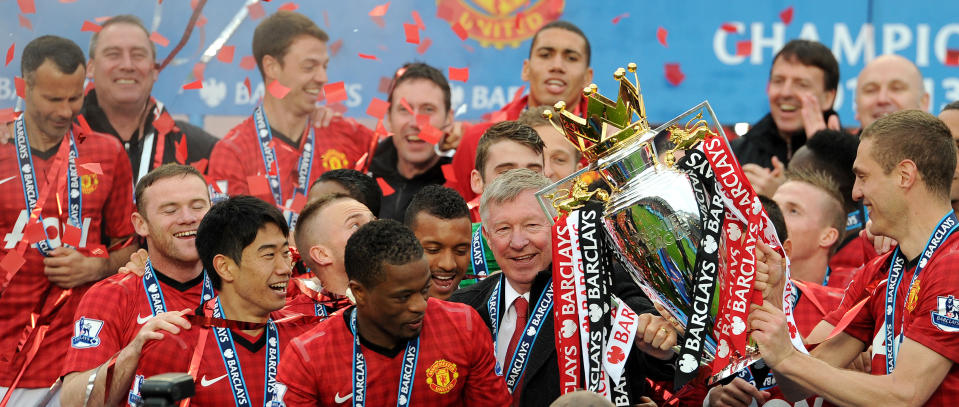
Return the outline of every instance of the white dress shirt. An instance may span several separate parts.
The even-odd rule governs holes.
[[[506,354],[509,343],[513,335],[517,318],[517,314],[513,304],[514,300],[521,296],[529,302],[529,292],[520,295],[508,282],[504,282],[502,292],[503,300],[503,304],[509,304],[500,324],[496,339],[496,360],[499,366],[503,367],[505,362]],[[534,306],[531,303],[528,308]]]

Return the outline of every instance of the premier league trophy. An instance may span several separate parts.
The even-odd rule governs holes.
[[[566,224],[568,215],[585,209],[589,202],[603,201],[601,219],[607,243],[631,276],[680,334],[675,384],[677,388],[695,377],[700,366],[710,365],[714,381],[728,376],[758,360],[758,349],[749,343],[745,320],[751,303],[761,301],[761,295],[752,290],[755,243],[760,240],[777,245],[767,217],[729,148],[723,129],[708,102],[703,102],[653,130],[647,120],[635,64],[617,70],[613,76],[619,83],[619,93],[615,102],[599,94],[595,84],[583,90],[587,103],[582,118],[566,110],[564,102],[557,102],[554,112],[543,112],[553,124],[590,161],[587,167],[536,194],[548,216]],[[626,71],[633,73],[635,84],[626,77]],[[595,184],[608,185],[609,193]]]

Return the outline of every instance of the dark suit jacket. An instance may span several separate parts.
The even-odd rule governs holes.
[[[530,352],[530,358],[520,383],[522,387],[521,406],[547,406],[560,396],[558,359],[555,347],[553,317],[545,320],[538,336]],[[631,400],[635,402],[647,390],[645,378],[649,377],[659,380],[672,380],[673,368],[669,362],[659,361],[647,356],[635,348],[630,353],[626,368]],[[492,325],[487,307],[487,302],[495,285],[500,283],[503,273],[497,273],[481,282],[455,292],[448,301],[467,304],[475,308],[492,332]],[[639,288],[623,271],[614,272],[613,293],[623,300],[637,313],[658,313]],[[536,276],[530,292],[530,308],[544,290],[551,275],[551,267]],[[501,302],[500,309],[505,309]]]

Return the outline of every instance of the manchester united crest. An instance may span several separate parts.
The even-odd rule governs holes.
[[[906,305],[906,310],[911,313],[915,308],[917,304],[920,287],[920,280],[917,279],[913,285],[910,288],[907,298]]]
[[[442,359],[434,362],[426,371],[427,377],[426,382],[432,390],[440,394],[445,394],[455,388],[458,376],[456,364]]]
[[[96,173],[91,173],[82,175],[81,176],[81,187],[83,195],[89,195],[95,191],[99,183],[99,181]]]
[[[323,166],[325,170],[332,170],[345,168],[349,168],[349,162],[347,157],[344,153],[334,149],[328,149],[321,157]]]
[[[546,24],[557,19],[561,15],[565,5],[565,0],[437,0],[438,16],[449,22],[464,40],[468,37],[477,40],[483,48],[491,46],[501,50],[506,44],[516,49],[521,42],[531,38],[536,31]]]

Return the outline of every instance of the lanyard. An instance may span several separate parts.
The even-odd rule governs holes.
[[[38,178],[25,128],[24,116],[22,114],[15,122],[15,135],[14,139],[17,152],[18,163],[26,207],[31,214],[41,204],[41,196],[37,182]],[[76,163],[78,151],[74,136],[71,129],[69,140],[68,171],[68,223],[73,226],[82,228],[82,197],[81,184]],[[53,248],[44,226],[43,228],[45,238],[37,242],[37,247],[42,255],[47,256]],[[40,214],[36,213],[39,223],[43,225],[43,219]],[[52,175],[55,179],[58,175],[58,165],[53,168],[56,173]],[[53,187],[53,181],[48,184]],[[63,151],[62,147],[58,155]]]
[[[357,327],[356,318],[357,311],[354,307],[350,322],[350,328],[353,335],[353,366],[353,407],[365,406],[366,396],[367,363],[362,353]],[[418,358],[418,351],[421,339],[418,337],[414,340],[409,340],[403,357],[403,366],[401,372],[398,393],[397,406],[409,406],[413,385],[413,379]]]
[[[477,276],[488,276],[489,271],[484,248],[482,233],[482,225],[473,233],[471,240],[471,259],[473,267],[473,273]]]
[[[160,312],[167,312],[167,308],[161,286],[158,281],[150,260],[148,260],[145,267],[142,281],[145,292],[150,303],[151,310],[154,317]],[[203,278],[201,300],[201,304],[213,298],[214,294],[213,286],[205,270],[203,270]]]
[[[284,206],[280,176],[279,164],[276,160],[276,153],[273,143],[272,131],[261,105],[254,110],[254,121],[259,139],[259,145],[271,191],[277,206]],[[306,196],[311,174],[315,143],[315,133],[313,127],[308,124],[309,131],[301,152],[297,167],[298,184],[293,193],[293,198],[298,194]],[[292,213],[287,221],[292,228],[295,224],[297,215]]]
[[[825,274],[823,281],[821,285],[825,287],[826,286],[828,286],[829,279],[832,271],[830,266],[827,265],[827,266]]]
[[[215,327],[216,339],[234,396],[235,406],[253,406],[250,398],[234,343],[232,334],[228,328],[222,327]],[[279,341],[277,328],[272,320],[268,320],[266,327],[266,354],[265,379],[263,405],[267,406],[270,401],[274,399],[277,368],[279,360]],[[223,312],[218,297],[212,316],[216,318],[223,318]]]
[[[529,360],[529,354],[546,318],[553,306],[553,296],[552,277],[547,282],[547,287],[540,296],[532,313],[527,321],[522,338],[518,342],[513,355],[506,355],[507,367],[506,381],[508,389],[512,393],[518,385]],[[492,336],[494,340],[494,355],[498,345],[496,340],[498,333],[500,320],[498,307],[502,300],[502,288],[505,283],[505,275],[495,287],[491,294],[487,305],[493,329]],[[495,370],[497,375],[503,375],[503,367],[497,363]]]
[[[314,302],[314,311],[316,316],[319,316],[324,317],[328,316],[328,312],[326,306],[318,302]]]
[[[894,317],[897,300],[898,288],[902,281],[902,276],[904,271],[905,257],[897,246],[893,254],[888,276],[885,299],[884,316],[886,365],[887,374],[891,374],[895,368],[898,349],[902,339],[895,341],[895,334]],[[928,263],[933,254],[940,246],[956,229],[959,222],[954,211],[950,211],[939,222],[934,232],[930,237],[921,255],[908,288],[912,288],[921,272]],[[901,326],[904,330],[906,310],[903,305]]]

